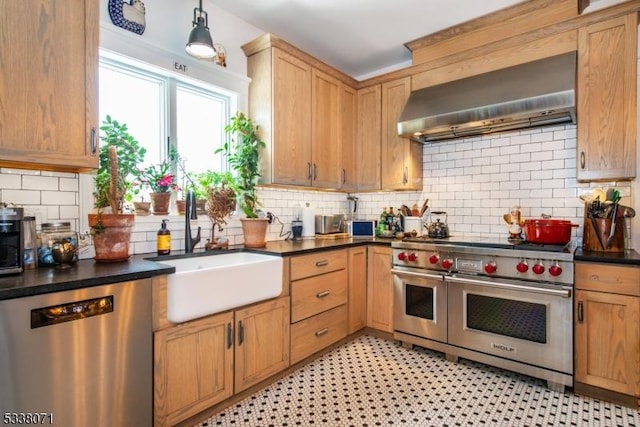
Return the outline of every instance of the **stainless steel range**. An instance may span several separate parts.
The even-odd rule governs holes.
[[[394,337],[409,347],[417,345],[443,352],[450,361],[462,357],[547,380],[550,389],[560,390],[573,385],[573,286],[574,280],[573,251],[564,246],[543,246],[524,243],[519,245],[476,238],[436,240],[415,238],[393,243],[394,307]]]

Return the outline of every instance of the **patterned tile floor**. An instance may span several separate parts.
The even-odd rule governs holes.
[[[640,427],[640,411],[589,398],[580,397],[571,392],[561,393],[548,390],[544,381],[462,359],[457,363],[447,361],[441,354],[422,349],[409,350],[384,339],[364,335],[339,347],[293,372],[287,376],[199,424],[195,427],[230,426],[363,426],[591,426],[609,426]]]

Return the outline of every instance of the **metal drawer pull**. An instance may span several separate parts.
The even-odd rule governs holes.
[[[324,291],[320,292],[316,294],[317,299],[318,298],[322,298],[328,296],[330,293],[329,289]]]
[[[319,337],[329,332],[329,330],[328,328],[324,328],[316,332],[315,333],[316,336]]]
[[[584,318],[583,307],[583,303],[584,302],[580,301],[578,303],[578,320],[579,322],[583,322]]]
[[[329,261],[325,259],[326,260],[320,260],[315,262],[316,267],[321,267],[325,266],[329,264]]]

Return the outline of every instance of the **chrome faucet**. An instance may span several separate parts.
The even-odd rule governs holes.
[[[195,196],[192,190],[189,190],[187,194],[186,200],[185,213],[185,253],[189,253],[193,252],[194,247],[200,242],[201,238],[201,228],[202,227],[198,226],[196,238],[192,237],[192,233],[191,229],[190,220],[194,220],[197,219],[196,205],[196,201]]]

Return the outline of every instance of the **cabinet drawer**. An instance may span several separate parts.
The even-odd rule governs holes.
[[[607,264],[591,263],[581,263],[577,262],[575,268],[575,288],[580,289],[636,296],[640,296],[640,267],[636,267]]]
[[[347,336],[347,306],[343,305],[322,313],[292,325],[291,328],[291,363],[293,364],[321,350]]]
[[[292,281],[321,274],[346,268],[347,260],[346,250],[336,250],[334,251],[327,251],[319,252],[307,255],[297,256],[291,258],[291,270],[290,272]]]
[[[296,322],[335,307],[347,303],[347,297],[348,288],[347,277],[347,271],[343,269],[341,270],[292,282],[291,287],[291,296],[292,306],[291,323]]]

